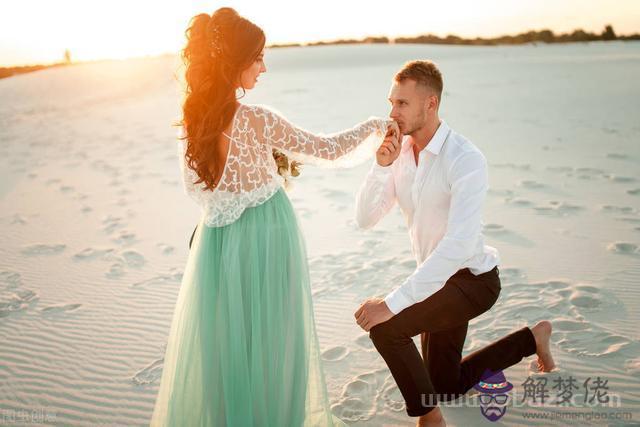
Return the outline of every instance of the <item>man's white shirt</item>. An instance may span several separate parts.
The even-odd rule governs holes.
[[[417,167],[409,137],[403,137],[400,156],[388,167],[378,165],[376,159],[359,191],[356,202],[356,220],[361,228],[371,228],[398,203],[407,221],[413,253],[418,265],[416,269],[404,282],[385,297],[386,304],[393,313],[397,314],[406,308],[427,298],[442,288],[447,280],[460,269],[468,268],[475,276],[489,271],[500,263],[498,251],[492,247],[485,245],[482,230],[482,210],[488,187],[487,160],[477,147],[452,129],[442,120],[437,131],[424,149],[419,152]]]

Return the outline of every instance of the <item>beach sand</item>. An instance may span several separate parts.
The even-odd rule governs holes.
[[[591,420],[613,426],[640,422],[640,344],[637,326],[640,322],[640,160],[638,111],[640,62],[639,43],[592,43],[580,45],[492,47],[396,46],[354,46],[280,49],[267,52],[268,72],[243,102],[270,104],[299,125],[321,133],[344,129],[372,115],[386,116],[389,80],[406,59],[431,58],[439,64],[446,79],[441,118],[476,144],[488,158],[491,187],[484,211],[486,242],[500,250],[502,293],[494,308],[471,322],[464,350],[466,354],[520,327],[548,318],[556,326],[551,342],[558,370],[542,375],[534,371],[532,356],[504,372],[514,387],[513,404],[500,421],[508,425],[585,425],[587,419],[532,419],[530,414],[567,413],[630,413],[633,419]],[[173,74],[178,72],[176,56],[166,56],[50,69],[0,80],[0,231],[0,423],[76,425],[148,425],[162,369],[164,347],[188,251],[188,239],[200,215],[199,208],[182,192],[172,122],[180,119],[180,88]],[[333,411],[348,424],[367,426],[412,425],[393,379],[365,332],[356,325],[352,315],[364,298],[386,295],[415,269],[404,219],[397,207],[372,230],[358,230],[354,220],[354,198],[371,162],[350,169],[330,170],[305,166],[289,191],[307,239],[316,320]],[[522,399],[525,379],[547,379],[549,395],[554,397],[553,380],[573,376],[578,384],[574,407],[536,407]],[[443,407],[449,426],[490,425],[477,406]],[[584,381],[607,380],[608,394],[619,406],[585,408]]]

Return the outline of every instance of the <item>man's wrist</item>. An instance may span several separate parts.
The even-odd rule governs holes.
[[[390,293],[384,298],[384,302],[391,312],[395,315],[399,313],[406,308],[412,305],[412,301],[404,295],[400,286]]]
[[[376,162],[374,162],[373,169],[380,172],[389,172],[391,171],[391,167],[393,164],[393,162],[388,165],[381,165],[376,159]]]

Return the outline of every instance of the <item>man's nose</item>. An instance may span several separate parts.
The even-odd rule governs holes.
[[[390,112],[389,117],[393,119],[396,119],[400,116],[395,108],[392,108]]]

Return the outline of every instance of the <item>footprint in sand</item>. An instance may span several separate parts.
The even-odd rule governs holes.
[[[152,286],[170,284],[180,283],[182,279],[183,273],[180,271],[172,271],[172,272],[152,277],[152,278],[137,282],[132,284],[131,287],[135,287]]]
[[[67,245],[63,244],[35,244],[23,247],[22,254],[31,256],[46,255],[51,255],[60,253],[64,251]]]
[[[321,356],[323,361],[340,361],[344,359],[349,353],[349,351],[346,347],[342,346],[338,346],[330,348],[324,351]]]
[[[113,203],[111,204],[114,204],[118,206],[125,207],[123,206],[128,206],[129,202],[126,198],[121,197],[116,201]]]
[[[405,409],[405,403],[401,393],[395,381],[392,376],[389,376],[385,382],[382,388],[380,395],[384,403],[385,407],[395,412],[403,412]]]
[[[579,356],[594,357],[609,357],[624,352],[630,354],[637,353],[640,349],[640,344],[627,338],[605,330],[595,331],[591,328],[560,334],[556,337],[557,343],[564,350],[568,352]]]
[[[114,187],[118,187],[124,183],[120,180],[116,178],[113,178],[108,184],[109,186]]]
[[[634,189],[630,189],[626,191],[628,194],[633,195],[640,195],[640,188],[636,188]]]
[[[18,214],[16,214],[12,217],[11,222],[11,224],[26,225],[28,221],[27,220],[26,218]]]
[[[601,210],[608,213],[614,213],[631,214],[636,212],[634,208],[629,206],[621,206],[607,205],[603,205],[602,207],[601,205]]]
[[[108,234],[112,233],[116,230],[124,227],[123,218],[116,216],[108,215],[107,217],[103,218],[102,222],[103,226],[103,230]]]
[[[488,193],[491,196],[502,197],[506,197],[508,198],[513,197],[514,193],[512,190],[506,190],[495,189],[489,188]]]
[[[555,331],[570,332],[574,331],[578,331],[588,329],[588,324],[583,320],[576,320],[565,318],[559,318],[553,320],[553,327]]]
[[[54,305],[48,306],[41,309],[42,314],[56,314],[58,313],[72,311],[77,309],[83,305],[79,303],[73,303],[75,304]]]
[[[352,379],[344,386],[338,403],[333,405],[332,409],[337,416],[346,421],[353,422],[370,420],[376,411],[376,397],[383,386],[388,375],[386,369],[380,369],[380,370],[364,373]]]
[[[133,250],[129,250],[121,253],[120,255],[114,256],[110,253],[109,255],[109,259],[114,259],[117,261],[111,265],[109,271],[105,275],[107,278],[116,279],[124,276],[127,272],[127,268],[133,268],[137,269],[140,268],[146,264],[146,260],[143,255]]]
[[[6,289],[13,289],[18,287],[22,284],[21,277],[19,273],[7,270],[2,270],[4,271],[0,271],[0,283],[6,284]]]
[[[609,174],[604,176],[610,180],[610,181],[620,183],[627,183],[634,182],[637,180],[636,179],[632,177],[622,176],[612,174]]]
[[[59,190],[64,193],[69,193],[74,191],[76,189],[72,186],[70,186],[64,185],[60,187]]]
[[[595,168],[584,167],[575,169],[575,176],[579,179],[592,179],[601,176],[605,173],[603,170]],[[567,176],[573,176],[573,174],[567,174]]]
[[[373,239],[366,239],[368,240],[363,240],[359,242],[359,245],[362,246],[369,248],[373,248],[377,246],[382,243],[382,241]]]
[[[627,217],[623,217],[621,218],[616,218],[616,220],[617,220],[634,224],[640,224],[640,218],[633,218]]]
[[[112,177],[116,177],[120,175],[120,170],[116,167],[115,167],[108,163],[103,160],[97,160],[92,162],[90,166],[94,169],[105,173]]]
[[[583,206],[573,205],[566,202],[554,201],[548,201],[548,205],[544,206],[535,206],[533,209],[538,213],[561,217],[565,217],[569,215],[577,213],[584,210]]]
[[[121,254],[122,258],[128,267],[135,268],[139,268],[146,264],[146,260],[143,255],[135,251],[130,250],[124,252]]]
[[[613,242],[608,245],[607,248],[608,251],[618,254],[627,255],[636,255],[640,254],[640,249],[637,244],[632,243],[624,242]]]
[[[616,159],[620,159],[620,160],[624,159],[628,159],[630,157],[626,154],[616,153],[607,153],[606,156],[607,158]]]
[[[114,242],[120,245],[125,246],[132,244],[137,241],[136,240],[136,236],[134,233],[126,231],[127,230],[122,230],[117,236],[111,239]]]
[[[108,278],[112,279],[116,279],[122,277],[126,272],[123,264],[119,262],[112,264],[109,270],[105,275]]]
[[[566,166],[549,166],[545,168],[547,171],[559,173],[563,173],[572,172],[574,169],[572,167]]]
[[[502,288],[503,299],[498,301],[494,307],[494,318],[523,318],[528,324],[543,319],[551,319],[554,329],[551,342],[567,352],[581,356],[596,357],[611,356],[615,355],[627,357],[640,353],[640,342],[623,336],[605,328],[599,323],[588,320],[594,312],[608,313],[624,311],[624,307],[621,301],[613,294],[605,289],[588,284],[576,284],[561,280],[552,280],[544,282],[530,283],[517,282],[513,283],[505,282]],[[519,301],[519,303],[506,303],[502,301]]]
[[[517,197],[519,198],[505,198],[505,202],[515,206],[524,207],[528,207],[534,205],[532,204],[534,203],[529,200],[522,198]]]
[[[147,366],[136,373],[132,378],[132,382],[136,385],[145,385],[153,383],[161,377],[164,358],[156,360]]]
[[[640,358],[633,358],[635,359],[630,359],[625,362],[625,368],[628,373],[636,377],[640,377]]]
[[[72,258],[76,261],[82,261],[98,259],[106,259],[109,255],[113,254],[114,250],[110,248],[104,248],[100,249],[96,248],[88,247],[77,253]]]
[[[520,180],[522,181],[518,181],[517,185],[524,188],[531,189],[539,189],[546,188],[546,185],[536,181],[532,180]]]
[[[502,225],[498,224],[489,223],[489,224],[484,225],[483,230],[486,234],[491,235],[502,235],[509,232]]]
[[[168,255],[174,252],[175,248],[173,246],[162,243],[158,243],[156,246],[160,249],[163,255]]]
[[[30,290],[24,289],[16,290],[6,295],[0,294],[0,318],[7,317],[13,313],[21,311],[25,309],[33,302],[38,300],[38,297],[36,293]]]
[[[595,309],[599,307],[602,303],[600,294],[597,289],[592,287],[586,286],[577,286],[569,296],[569,300],[574,306],[586,309]]]

